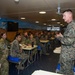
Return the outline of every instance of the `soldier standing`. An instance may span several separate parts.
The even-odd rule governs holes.
[[[0,46],[0,75],[9,75],[9,64],[7,60],[8,55],[9,51],[8,53],[9,50],[7,46],[8,46],[8,41],[5,39],[7,38],[6,33],[1,33]]]
[[[59,64],[60,62],[60,73],[64,74],[65,75],[73,75],[73,66],[74,68],[73,62],[75,59],[75,23],[73,19],[73,15],[72,10],[68,9],[67,11],[66,9],[63,13],[63,17],[64,21],[68,23],[68,25],[63,35],[61,33],[57,34],[56,35],[57,38],[60,39],[60,40],[62,44],[62,48],[61,46],[62,49],[60,55]]]

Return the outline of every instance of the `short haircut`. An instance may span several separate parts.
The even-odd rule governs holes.
[[[17,39],[15,38],[22,35],[20,33],[16,33],[14,40],[15,39]]]
[[[70,9],[66,9],[68,10],[64,10],[63,13],[67,12],[71,12],[72,14],[72,10]]]

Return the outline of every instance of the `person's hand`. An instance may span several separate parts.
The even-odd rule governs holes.
[[[64,36],[60,33],[55,35],[56,38],[62,37]]]

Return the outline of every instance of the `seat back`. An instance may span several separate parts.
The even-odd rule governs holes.
[[[9,62],[16,63],[20,62],[21,59],[17,57],[12,57],[14,56],[9,55],[7,59],[8,59]]]
[[[37,50],[43,50],[40,48],[42,47],[38,45],[37,48]]]

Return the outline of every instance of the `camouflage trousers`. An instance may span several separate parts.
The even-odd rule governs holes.
[[[9,75],[9,64],[7,60],[5,59],[4,61],[3,59],[0,70],[0,75]]]
[[[24,53],[20,53],[22,54],[17,54],[17,58],[18,57],[22,60],[21,63],[22,64],[24,64],[29,57],[29,55]]]
[[[62,60],[60,62],[60,67],[61,65],[60,69],[60,73],[66,75],[75,75],[73,73],[73,69],[74,65],[72,60],[66,60],[62,58]]]

